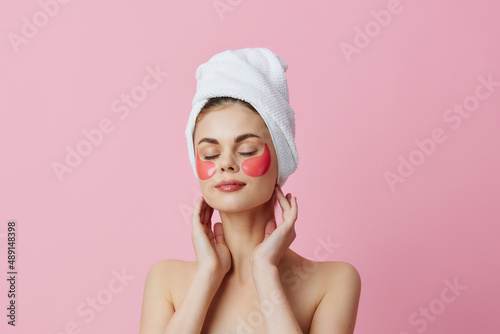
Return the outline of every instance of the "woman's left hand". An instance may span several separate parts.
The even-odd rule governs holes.
[[[295,224],[298,214],[297,200],[289,192],[285,197],[280,188],[277,184],[275,188],[275,194],[282,209],[283,222],[277,227],[276,221],[272,219],[267,222],[265,229],[265,236],[263,241],[255,247],[251,255],[250,260],[252,267],[259,266],[267,266],[271,265],[276,267],[279,262],[295,238],[296,237]]]

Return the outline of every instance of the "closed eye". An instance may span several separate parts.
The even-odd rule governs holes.
[[[252,152],[241,152],[240,154],[244,156],[249,156],[253,155],[258,151],[254,151]],[[214,155],[212,156],[204,156],[204,159],[208,160],[212,160],[219,156],[220,155]]]

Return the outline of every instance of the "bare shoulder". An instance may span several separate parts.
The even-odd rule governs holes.
[[[339,285],[345,287],[346,283],[354,288],[361,285],[361,280],[359,272],[352,264],[342,261],[324,261],[320,262],[307,259],[294,252],[290,252],[292,261],[290,262],[300,266],[302,271],[309,273],[315,282],[316,283],[321,283],[322,286],[334,287]]]
[[[175,259],[165,259],[157,262],[153,264],[150,268],[149,272],[158,275],[166,275],[174,273],[174,274],[179,273],[183,273],[184,271],[188,271],[193,268],[196,263],[194,262]]]
[[[348,293],[352,295],[359,295],[361,287],[361,278],[357,269],[350,263],[342,261],[328,261],[324,262],[316,262],[316,266],[318,267],[318,275],[326,292],[335,293],[337,292]]]
[[[185,261],[168,259],[159,261],[153,264],[148,271],[145,283],[142,308],[141,319],[140,333],[157,333],[162,332],[171,317],[174,314],[176,305],[175,300],[175,293],[176,289],[179,285],[180,277],[190,270],[191,264]]]
[[[348,320],[349,325],[345,325],[353,330],[356,317],[361,291],[361,278],[359,272],[352,264],[341,261],[330,261],[321,263],[324,269],[324,296],[321,301],[330,307],[338,303],[343,306],[343,310],[336,315]]]
[[[152,265],[149,270],[148,275],[157,280],[166,281],[173,283],[181,277],[185,277],[184,278],[195,270],[196,262],[186,261],[174,259],[165,259],[157,262]]]
[[[341,282],[355,286],[360,285],[361,281],[360,275],[357,269],[351,264],[346,262],[340,261],[330,261],[328,262],[323,262],[323,266],[327,269],[324,269],[330,274],[329,277],[334,281]]]
[[[333,331],[337,333],[353,333],[357,315],[357,312],[361,289],[361,280],[359,272],[352,264],[341,261],[330,261],[320,262],[310,261],[309,267],[318,268],[314,272],[313,285],[317,287],[319,294],[318,305],[314,313],[310,333],[314,334],[319,333],[324,333]]]

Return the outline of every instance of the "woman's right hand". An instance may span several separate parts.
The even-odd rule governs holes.
[[[192,240],[198,263],[198,271],[209,275],[221,281],[224,277],[231,267],[231,255],[229,249],[225,243],[222,224],[219,222],[214,225],[214,231],[212,231],[212,223],[211,219],[214,209],[208,205],[201,195],[193,212],[192,225]]]

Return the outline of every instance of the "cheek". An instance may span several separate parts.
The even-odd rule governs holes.
[[[214,175],[216,170],[216,166],[214,162],[210,161],[204,161],[200,159],[197,149],[196,160],[196,166],[198,177],[202,180],[206,180],[210,178]]]
[[[252,177],[256,177],[264,175],[268,170],[271,164],[271,154],[266,143],[265,146],[264,153],[260,156],[247,159],[242,163],[242,169],[245,174]]]

